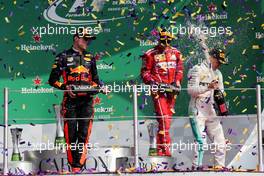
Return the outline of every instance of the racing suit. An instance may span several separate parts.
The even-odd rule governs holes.
[[[196,65],[189,71],[188,76],[188,92],[191,97],[189,105],[189,114],[192,118],[190,120],[191,125],[192,129],[195,139],[196,146],[195,150],[195,154],[193,162],[193,167],[198,167],[202,166],[203,155],[204,151],[203,149],[206,143],[206,132],[216,148],[214,156],[215,156],[215,161],[217,166],[225,166],[225,139],[223,131],[222,126],[219,119],[215,118],[216,114],[214,107],[214,101],[213,94],[214,90],[208,88],[208,84],[214,80],[218,80],[219,88],[222,92],[224,88],[222,74],[218,69],[214,71],[212,70],[210,60],[205,60],[200,64]]]
[[[145,84],[158,84],[162,83],[169,84],[174,84],[178,81],[181,82],[183,75],[183,64],[180,52],[175,48],[168,46],[164,48],[158,45],[154,48],[147,51],[143,56],[143,65],[141,71],[141,76]],[[171,93],[162,92],[154,93],[152,91],[152,97],[154,104],[155,109],[158,123],[157,144],[157,151],[158,155],[162,155],[171,156],[170,149],[169,151],[171,141],[169,133],[171,122],[171,118],[174,113],[174,108],[176,97],[177,96]]]
[[[89,93],[81,94],[81,97],[77,94],[77,96],[73,98],[65,91],[62,106],[62,115],[64,118],[64,134],[67,145],[67,155],[69,164],[73,167],[82,167],[85,162],[87,151],[87,147],[92,127],[94,110],[93,107],[93,96]],[[73,48],[71,48],[61,53],[56,57],[54,65],[53,65],[49,80],[49,84],[54,87],[59,89],[66,90],[66,86],[69,85],[83,86],[88,85],[99,85],[99,80],[96,65],[96,61],[92,54],[86,52],[80,55],[78,51]],[[63,82],[60,82],[61,75],[63,78]]]

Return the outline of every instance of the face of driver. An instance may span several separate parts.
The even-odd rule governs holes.
[[[212,65],[213,70],[215,70],[219,68],[220,68],[221,64],[218,60],[218,59],[211,56],[210,57],[210,61]]]
[[[90,44],[91,40],[91,39],[83,37],[76,36],[74,39],[74,43],[76,47],[77,46],[80,50],[84,50],[83,51],[87,49],[88,44]]]
[[[170,32],[163,30],[162,30],[159,35],[160,37],[159,41],[160,39],[160,44],[163,46],[170,46],[170,44],[173,38],[172,34]]]

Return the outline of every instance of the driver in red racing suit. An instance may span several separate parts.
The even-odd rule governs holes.
[[[159,44],[155,47],[147,51],[143,56],[143,65],[141,71],[141,76],[145,84],[154,85],[158,85],[162,83],[170,85],[174,85],[179,88],[183,77],[183,65],[181,53],[175,48],[170,46],[170,41],[174,38],[171,33],[163,29],[159,34],[160,35]],[[174,108],[175,102],[177,95],[172,93],[164,92],[160,92],[156,93],[152,92],[152,96],[156,113],[158,123],[157,144],[157,156],[171,156],[170,147],[171,141],[169,131],[171,123],[171,116],[175,113]]]

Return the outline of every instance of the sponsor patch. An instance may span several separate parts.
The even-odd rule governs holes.
[[[69,62],[73,62],[74,58],[73,60],[73,57],[68,57],[67,60]]]
[[[167,61],[166,60],[165,54],[158,54],[154,56],[154,60],[157,62],[163,61]]]

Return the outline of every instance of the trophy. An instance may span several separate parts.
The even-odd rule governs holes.
[[[153,123],[153,122],[151,123],[147,126],[149,134],[150,145],[149,150],[149,156],[157,156],[157,144],[156,137],[158,129],[158,127],[157,123]]]
[[[61,116],[61,106],[59,105],[53,105],[56,116],[56,133],[55,142],[55,146],[59,146],[62,145],[62,147],[65,143],[63,128],[63,120]]]
[[[20,128],[12,128],[11,130],[10,128],[12,139],[13,147],[13,151],[11,159],[11,161],[21,161],[22,159],[21,155],[20,154],[18,146],[19,142],[21,139],[22,130],[24,129]]]

